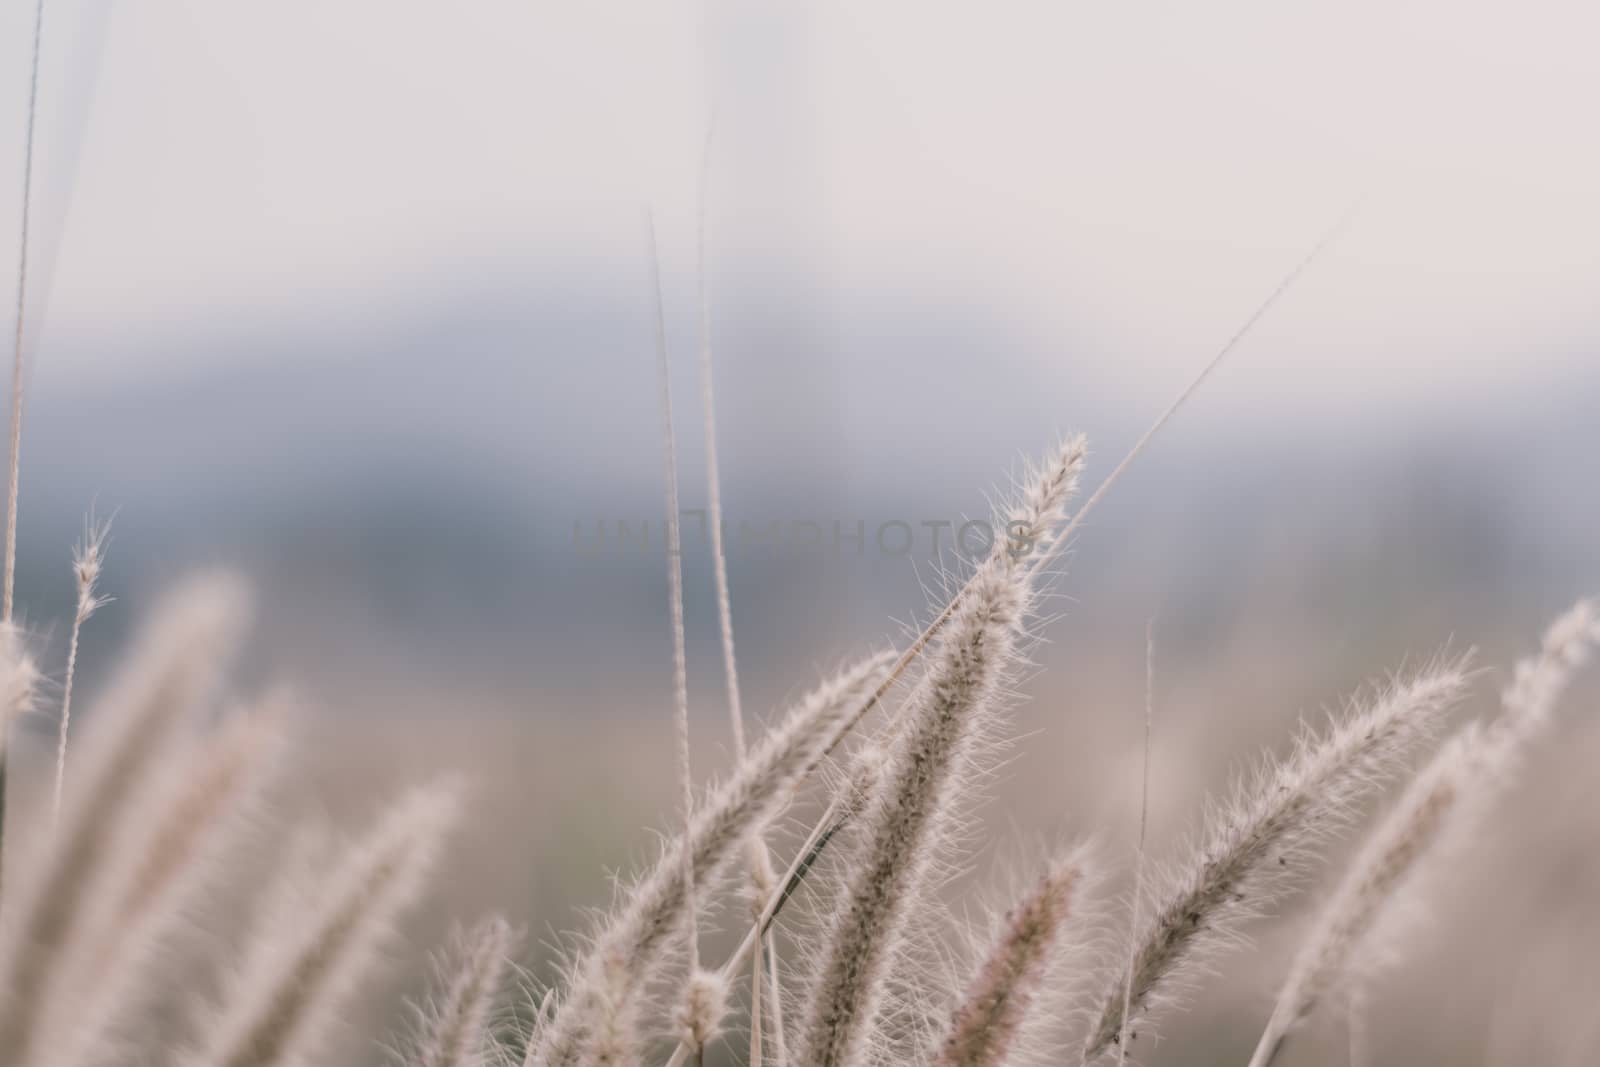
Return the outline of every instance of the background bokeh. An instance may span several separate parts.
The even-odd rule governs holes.
[[[90,697],[141,611],[173,577],[202,564],[242,567],[258,584],[261,622],[240,673],[244,689],[287,677],[305,695],[308,769],[285,801],[354,820],[402,780],[453,767],[477,780],[476,815],[438,912],[501,908],[534,928],[534,969],[548,967],[542,934],[570,927],[670,819],[667,620],[660,443],[644,208],[659,230],[686,508],[704,507],[697,280],[702,223],[726,508],[731,525],[867,524],[866,551],[744,544],[729,560],[746,707],[765,715],[854,648],[900,637],[947,565],[920,524],[985,515],[989,494],[1066,430],[1090,433],[1096,481],[1282,278],[1342,217],[1345,227],[1087,523],[1059,582],[1017,730],[1025,739],[997,790],[973,878],[1048,835],[1095,835],[1117,864],[1136,823],[1147,623],[1157,638],[1152,835],[1173,843],[1232,769],[1368,679],[1449,647],[1482,647],[1484,702],[1549,617],[1600,583],[1595,457],[1600,446],[1600,142],[1586,132],[1600,88],[1593,12],[1559,4],[1133,5],[572,5],[59,0],[49,4],[40,81],[18,602],[58,663],[71,599],[68,551],[88,508],[117,515],[106,588],[118,599],[86,628],[81,677]],[[1381,1062],[1591,1062],[1599,1037],[1552,1003],[1597,984],[1594,759],[1600,747],[1594,687],[1586,688],[1376,1018]],[[1248,1049],[1291,938],[1270,929],[1152,1059],[1232,1063]],[[690,529],[685,561],[696,757],[706,774],[726,764],[728,748],[707,544]],[[31,3],[0,9],[0,206],[18,204]],[[874,550],[871,532],[895,519],[920,529],[909,557]],[[651,527],[644,547],[593,543],[620,522]],[[23,743],[24,776],[54,729],[43,715]],[[1343,1063],[1336,1027],[1297,1054]],[[396,951],[414,954],[443,923],[434,915]],[[0,249],[16,249],[16,211],[0,210]]]

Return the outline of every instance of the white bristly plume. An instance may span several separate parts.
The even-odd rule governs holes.
[[[1399,958],[1405,916],[1419,912],[1416,899],[1430,888],[1421,873],[1439,868],[1447,856],[1470,843],[1471,832],[1519,771],[1525,746],[1547,726],[1563,692],[1600,639],[1600,621],[1592,601],[1581,601],[1547,628],[1538,654],[1520,661],[1503,696],[1501,716],[1489,724],[1472,723],[1458,732],[1414,779],[1390,813],[1377,825],[1320,914],[1296,956],[1250,1067],[1265,1067],[1272,1062],[1294,1028],[1336,993],[1359,994],[1359,984],[1370,981],[1378,968]]]
[[[725,875],[752,835],[766,825],[787,800],[794,786],[812,772],[848,726],[861,701],[881,682],[890,657],[886,654],[870,657],[820,685],[759,740],[726,781],[714,786],[702,797],[686,834],[668,840],[655,864],[626,892],[570,968],[564,995],[525,1058],[526,1067],[576,1067],[598,1062],[602,1052],[635,1040],[641,992],[662,967],[671,937],[685,922],[686,897],[682,873],[686,839],[699,884],[710,886]]]
[[[247,946],[240,968],[224,989],[222,1003],[195,1051],[182,1059],[183,1067],[296,1067],[312,1061],[343,1005],[372,968],[382,938],[417,898],[458,810],[457,789],[446,784],[417,789],[390,807],[387,814],[314,886],[303,887],[299,906],[272,908]]]
[[[1200,844],[1156,886],[1123,959],[1130,961],[1105,983],[1098,1011],[1082,1052],[1086,1062],[1105,1052],[1126,1031],[1131,1042],[1138,1034],[1133,1022],[1179,997],[1187,978],[1240,938],[1243,925],[1296,885],[1321,844],[1348,826],[1356,803],[1400,770],[1408,756],[1438,731],[1448,710],[1463,696],[1467,686],[1466,664],[1457,660],[1390,686],[1378,699],[1334,722],[1324,735],[1303,735],[1290,759],[1269,765],[1206,819]],[[1131,1002],[1133,1019],[1124,1029],[1124,1002]]]
[[[812,975],[803,1032],[802,1063],[816,1067],[857,1067],[871,1060],[883,1020],[889,982],[901,955],[910,917],[931,898],[938,879],[937,859],[956,830],[960,802],[981,772],[977,752],[998,723],[1023,626],[1032,605],[1034,570],[1018,545],[1047,543],[1075,486],[1084,455],[1081,439],[1073,439],[1031,477],[1020,502],[1005,515],[1007,535],[982,562],[958,598],[929,661],[927,674],[900,711],[884,783],[857,819],[856,848],[842,875],[843,890]]]

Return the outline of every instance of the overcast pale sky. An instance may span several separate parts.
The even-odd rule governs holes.
[[[1259,387],[1321,395],[1390,392],[1420,397],[1594,369],[1600,333],[1600,138],[1595,134],[1600,18],[1589,3],[1348,3],[706,4],[284,0],[270,4],[46,0],[35,262],[54,277],[38,372],[66,377],[123,371],[117,346],[59,342],[169,336],[223,321],[341,315],[449,286],[462,264],[539,262],[631,271],[641,254],[637,205],[655,205],[669,269],[692,267],[700,155],[713,109],[718,115],[709,186],[713,254],[727,262],[768,259],[800,263],[855,300],[880,292],[977,303],[1051,349],[1052,338],[1103,353],[1101,373],[1137,389],[1193,365],[1359,197],[1352,225],[1239,357]],[[15,249],[31,1],[0,7],[0,249]]]

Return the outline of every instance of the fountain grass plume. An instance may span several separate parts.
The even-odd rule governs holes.
[[[6,804],[8,747],[14,721],[33,710],[41,675],[29,651],[22,633],[13,620],[0,621],[0,860],[4,855],[5,838],[3,834]],[[0,937],[3,937],[5,913],[0,909]],[[0,995],[5,989],[0,985]]]
[[[696,1062],[703,1062],[704,1050],[720,1035],[723,1021],[727,1013],[729,985],[720,973],[696,968],[687,976],[675,1019],[675,1037],[695,1050]]]
[[[846,718],[826,751],[830,752],[883,699],[898,677],[934,638],[969,605],[968,595],[983,585],[983,579],[1001,571],[1023,587],[1031,589],[1033,581],[1044,569],[1040,560],[1059,550],[1063,535],[1053,533],[1076,486],[1087,454],[1086,438],[1080,435],[1064,439],[1045,462],[1034,468],[1018,500],[1006,514],[1007,537],[994,542],[987,558],[912,645],[898,656],[869,696]],[[719,973],[728,978],[752,955],[756,938],[766,935],[777,913],[794,894],[822,852],[846,825],[854,821],[855,812],[847,810],[873,799],[855,788],[836,789],[830,804],[815,824],[789,867],[776,884],[782,887],[767,903],[737,949],[724,962]],[[898,738],[907,716],[904,709],[886,725],[880,742],[886,747]],[[689,1055],[688,1045],[680,1041],[666,1067],[680,1067]]]
[[[835,916],[818,956],[807,1000],[803,1061],[821,1067],[852,1067],[869,1061],[880,1033],[890,979],[903,950],[912,913],[929,898],[937,878],[936,859],[956,831],[960,799],[979,771],[975,761],[982,741],[997,725],[1023,625],[1031,607],[1035,573],[1014,546],[1047,544],[1075,487],[1085,453],[1082,438],[1069,439],[1034,475],[1017,504],[1006,514],[1007,543],[998,542],[959,595],[923,678],[900,711],[884,781],[857,821],[854,849],[841,874],[843,885]]]
[[[203,738],[186,745],[170,759],[177,773],[162,776],[134,801],[143,814],[103,861],[102,887],[88,899],[70,941],[60,947],[59,977],[42,1006],[35,1057],[38,1067],[75,1067],[116,1062],[119,1041],[162,980],[163,948],[185,925],[194,906],[219,884],[229,863],[236,858],[259,812],[262,797],[279,766],[293,701],[277,692],[251,708],[230,714]]]
[[[3,755],[11,723],[34,710],[41,675],[29,651],[22,630],[14,623],[0,622],[0,755]]]
[[[1543,635],[1539,651],[1533,656],[1522,659],[1515,666],[1512,680],[1502,695],[1504,721],[1512,728],[1536,729],[1545,723],[1575,674],[1589,659],[1600,640],[1600,608],[1595,599],[1581,600],[1551,623]]]
[[[723,876],[744,845],[787,801],[793,787],[811,773],[847,728],[860,701],[879,683],[889,659],[888,653],[866,658],[817,686],[751,748],[747,758],[700,800],[688,830],[665,843],[656,862],[620,898],[569,968],[563,994],[538,1041],[530,1043],[525,1061],[528,1067],[569,1067],[590,1063],[615,1038],[617,1013],[629,1013],[664,962],[671,934],[684,922],[683,856],[686,846],[694,861],[696,879],[709,887]]]
[[[1446,714],[1465,694],[1468,677],[1465,658],[1445,661],[1406,680],[1394,681],[1374,699],[1336,719],[1324,733],[1303,732],[1288,760],[1269,763],[1235,790],[1227,802],[1208,813],[1199,843],[1152,888],[1119,969],[1103,983],[1098,1009],[1081,1053],[1087,1062],[1117,1043],[1124,1030],[1124,1001],[1132,1002],[1126,1031],[1130,1042],[1137,1037],[1136,1021],[1179,999],[1191,977],[1242,936],[1242,926],[1299,882],[1321,845],[1350,824],[1357,803],[1401,769],[1409,755],[1438,732]]]
[[[435,995],[416,1009],[418,1033],[413,1048],[399,1060],[408,1067],[489,1067],[494,1049],[490,1028],[496,1013],[496,1004],[512,966],[511,961],[518,939],[511,925],[499,916],[487,917],[465,932],[456,934],[447,953],[436,963]]]
[[[252,937],[239,967],[225,987],[221,1004],[193,1050],[179,1061],[187,1067],[288,1067],[305,1063],[322,1047],[326,1032],[348,998],[374,967],[379,944],[398,916],[416,900],[458,811],[458,790],[447,782],[417,789],[399,800],[354,847],[345,851],[330,876],[318,880],[317,893],[304,893],[297,907],[273,907]]]
[[[1582,600],[1548,627],[1536,655],[1519,660],[1502,698],[1502,714],[1490,723],[1470,723],[1459,731],[1414,778],[1392,810],[1374,829],[1319,915],[1297,953],[1250,1065],[1265,1067],[1274,1060],[1292,1031],[1342,986],[1351,991],[1398,957],[1404,916],[1417,913],[1423,888],[1422,869],[1437,870],[1445,855],[1466,847],[1470,830],[1518,774],[1526,745],[1548,725],[1562,694],[1600,639],[1600,623],[1593,601]]]
[[[854,1067],[869,1060],[891,973],[909,920],[925,896],[938,853],[945,843],[975,746],[999,704],[1001,671],[1014,652],[1014,632],[1025,611],[1023,592],[1014,576],[1019,569],[1014,564],[991,567],[947,627],[925,683],[915,690],[883,785],[858,820],[854,835],[860,839],[843,874],[845,885],[813,975],[804,1030],[804,1062],[824,1067]]]
[[[1275,1058],[1292,1028],[1307,1017],[1346,975],[1351,961],[1382,911],[1433,845],[1472,783],[1465,774],[1473,765],[1483,736],[1474,723],[1446,744],[1437,759],[1412,783],[1393,812],[1380,825],[1365,844],[1296,957],[1269,1022],[1250,1061],[1250,1067],[1265,1067]]]
[[[1074,904],[1082,888],[1085,860],[1080,849],[1051,861],[1033,886],[1012,905],[952,1014],[948,1029],[931,1060],[935,1067],[997,1067],[1008,1062],[1019,1043],[1025,1024],[1049,977],[1052,957],[1063,943],[1065,928],[1078,912]]]
[[[104,859],[145,813],[135,800],[148,780],[158,779],[151,769],[170,750],[192,716],[214,690],[243,626],[246,601],[243,586],[229,576],[214,574],[191,579],[163,601],[106,690],[106,696],[79,747],[79,775],[64,801],[62,821],[27,879],[15,885],[0,930],[0,1062],[17,1063],[30,1040],[39,1001],[54,980],[63,950],[103,884]]]

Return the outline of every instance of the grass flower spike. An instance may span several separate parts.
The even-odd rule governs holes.
[[[52,808],[52,824],[59,821],[66,771],[71,705],[81,630],[84,623],[110,599],[97,595],[96,586],[100,576],[110,528],[110,522],[96,523],[91,517],[86,523],[84,536],[74,550],[73,571],[76,583],[76,606],[70,633],[59,728]]]
[[[1206,819],[1201,841],[1168,875],[1139,913],[1146,918],[1134,932],[1126,966],[1107,982],[1083,1051],[1084,1060],[1092,1060],[1114,1044],[1124,1030],[1124,1001],[1131,1002],[1134,1021],[1177,997],[1189,977],[1240,936],[1242,926],[1299,881],[1319,845],[1348,826],[1356,802],[1393,777],[1419,745],[1437,734],[1446,713],[1461,699],[1467,687],[1466,663],[1457,661],[1394,684],[1373,701],[1335,721],[1324,735],[1303,735],[1288,761],[1267,766]],[[1129,1019],[1129,1040],[1138,1033]]]
[[[1083,861],[1079,854],[1055,861],[1006,914],[998,938],[985,956],[952,1017],[950,1027],[933,1060],[934,1067],[1000,1067],[1008,1058],[1048,977],[1052,954],[1062,942],[1064,930],[1075,914],[1074,901],[1083,880]]]
[[[999,715],[1023,622],[1031,606],[1033,573],[1008,544],[998,543],[960,594],[921,682],[901,710],[884,782],[858,819],[856,848],[845,872],[843,893],[814,972],[803,1034],[803,1062],[824,1067],[856,1067],[871,1060],[890,980],[912,912],[930,893],[937,855],[950,844],[960,798],[972,781],[977,751]],[[1006,524],[1032,544],[1048,539],[1073,491],[1084,456],[1081,439],[1073,439],[1039,471]]]

